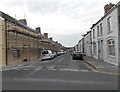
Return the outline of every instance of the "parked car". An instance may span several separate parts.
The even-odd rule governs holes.
[[[51,53],[53,54],[53,58],[57,57],[57,53],[55,52]]]
[[[60,52],[62,56],[64,54],[66,53],[63,51]]]
[[[72,56],[74,52],[70,52],[70,53]]]
[[[84,56],[85,55],[80,52],[73,52],[72,55],[73,60],[74,59],[78,59],[83,60]]]
[[[43,51],[42,52],[42,60],[51,59],[53,58],[53,55],[51,50],[45,50]]]
[[[57,56],[60,56],[61,54],[61,52],[57,52]]]

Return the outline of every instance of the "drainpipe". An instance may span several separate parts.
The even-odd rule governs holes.
[[[7,46],[7,20],[5,18],[5,34],[6,40],[5,38],[6,43],[5,41],[6,45],[6,65],[8,65],[8,58],[7,49],[8,51]]]
[[[120,29],[120,4],[118,4],[118,65],[120,68],[120,31],[119,33]]]

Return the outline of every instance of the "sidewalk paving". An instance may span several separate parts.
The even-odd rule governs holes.
[[[99,70],[98,71],[112,73],[120,73],[119,70],[120,72],[120,67],[113,65],[103,61],[99,60],[86,56],[85,55],[84,61],[95,69]]]
[[[28,61],[24,62],[21,62],[9,65],[3,66],[0,67],[0,71],[10,70],[15,69],[19,67],[20,67],[31,64],[35,63],[39,61],[39,59],[37,60]]]

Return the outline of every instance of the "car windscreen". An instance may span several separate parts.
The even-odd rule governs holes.
[[[48,51],[43,51],[42,54],[48,54]]]

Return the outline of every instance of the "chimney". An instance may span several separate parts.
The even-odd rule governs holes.
[[[53,38],[52,37],[49,38],[52,42]]]
[[[104,14],[105,14],[116,4],[109,3],[111,4],[106,4],[104,7]]]
[[[44,33],[44,36],[48,38],[48,33]]]
[[[41,29],[42,28],[38,27],[37,26],[36,31],[38,34],[41,34]]]
[[[24,24],[27,25],[27,20],[25,19],[20,19],[19,21]]]

